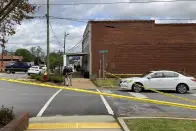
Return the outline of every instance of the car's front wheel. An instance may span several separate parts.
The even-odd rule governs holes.
[[[181,94],[183,94],[187,92],[188,90],[188,86],[185,84],[179,84],[176,89],[177,92]]]
[[[132,88],[133,91],[137,93],[141,92],[143,89],[143,85],[140,83],[135,83]]]

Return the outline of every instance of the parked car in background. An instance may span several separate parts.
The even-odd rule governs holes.
[[[40,65],[43,70],[46,71],[47,69],[46,65]]]
[[[196,89],[196,79],[193,77],[185,76],[179,73],[172,71],[166,71],[162,70],[164,71],[153,71],[149,72],[141,77],[135,77],[123,79],[120,82],[120,87],[126,89],[130,89],[136,92],[140,92],[145,89],[150,88],[158,90],[174,90],[182,94],[193,89]]]
[[[5,67],[5,71],[8,73],[23,72],[27,72],[30,67],[26,62],[16,62],[12,63],[8,64],[9,65]]]
[[[38,75],[44,74],[45,70],[40,66],[34,66],[30,67],[28,71],[28,75],[35,74],[40,74]]]

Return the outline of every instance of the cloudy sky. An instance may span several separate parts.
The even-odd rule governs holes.
[[[76,18],[82,21],[86,21],[89,19],[103,20],[104,19],[166,19],[196,19],[196,2],[187,0],[187,2],[167,2],[145,3],[134,4],[132,3],[117,4],[91,5],[83,5],[85,4],[77,5],[50,5],[50,16],[60,17],[67,18]],[[22,22],[22,25],[16,26],[17,33],[13,36],[9,37],[9,40],[7,46],[7,50],[14,51],[18,48],[26,48],[28,49],[33,46],[41,46],[46,52],[46,19],[40,19],[36,19],[28,20]],[[81,40],[86,24],[85,22],[81,22],[71,21],[63,19],[51,19],[50,23],[56,35],[56,38],[51,30],[50,34],[50,38],[51,52],[60,50],[63,51],[63,42],[64,32],[67,32],[69,35],[66,41],[66,50],[68,50]],[[101,3],[139,1],[149,1],[147,0],[50,0],[50,4],[62,4],[85,3],[91,2]],[[39,5],[40,7],[33,16],[44,16],[46,13],[46,5]],[[33,4],[46,4],[46,0],[28,0]],[[155,22],[195,22],[193,21],[162,21],[158,20]],[[74,51],[80,51],[80,46],[73,50]],[[167,0],[160,0],[163,1],[169,1]],[[57,38],[59,42],[55,39]]]

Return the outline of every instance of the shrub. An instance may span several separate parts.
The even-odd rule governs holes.
[[[57,75],[51,75],[50,77],[49,75],[49,80],[55,83],[59,83],[63,82],[63,76]]]
[[[11,109],[7,108],[6,109],[3,105],[2,108],[0,110],[0,125],[6,126],[4,125],[6,125],[14,119],[15,117],[13,110],[13,106]]]
[[[59,83],[63,82],[63,76],[61,75],[49,75],[47,78],[48,83],[49,82]],[[34,79],[39,80],[37,81],[45,82],[47,81],[45,81],[44,80],[42,75],[31,75],[31,78]]]

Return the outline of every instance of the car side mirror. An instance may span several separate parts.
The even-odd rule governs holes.
[[[152,79],[150,78],[152,77],[147,77],[148,80]]]

